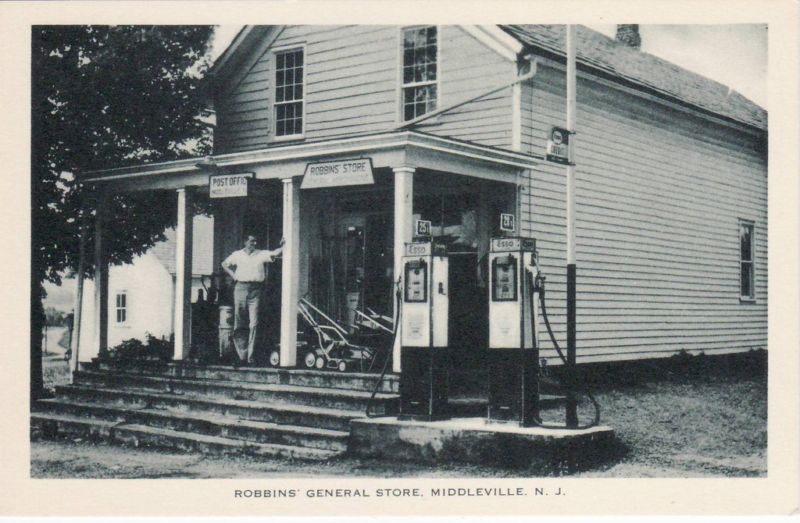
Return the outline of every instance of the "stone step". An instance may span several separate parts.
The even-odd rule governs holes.
[[[170,374],[177,377],[253,383],[293,385],[304,387],[312,387],[370,392],[372,393],[381,375],[373,373],[347,373],[335,371],[299,369],[257,368],[249,367],[234,369],[233,367],[212,365],[206,366],[187,364],[171,364],[169,368]],[[399,376],[391,374],[386,374],[381,381],[378,392],[389,393],[399,393]]]
[[[85,437],[101,437],[109,442],[141,446],[146,446],[212,453],[233,453],[250,455],[257,457],[302,459],[309,460],[327,460],[342,453],[340,451],[300,447],[287,445],[250,442],[230,438],[191,433],[139,424],[124,424],[65,415],[59,415],[43,413],[31,413],[31,431],[39,431],[44,437],[53,437],[59,435],[69,435]]]
[[[230,382],[243,382],[269,384],[279,384],[364,391],[372,393],[380,377],[380,373],[345,372],[299,368],[243,367],[236,369],[231,366],[221,365],[204,365],[188,362],[173,362],[169,363],[147,362],[138,363],[134,362],[116,363],[107,361],[97,360],[90,363],[83,363],[80,370],[121,372],[157,376],[167,376],[219,380]],[[399,393],[399,376],[388,372],[380,381],[378,392],[391,393]]]
[[[37,412],[62,415],[80,416],[126,424],[139,424],[155,427],[262,443],[274,443],[295,446],[333,450],[343,452],[347,447],[348,432],[302,426],[284,425],[272,422],[236,418],[212,413],[185,412],[115,405],[105,405],[88,402],[78,402],[55,398],[38,402],[35,406]]]
[[[451,417],[483,417],[487,415],[488,409],[488,400],[486,397],[466,396],[449,397],[448,404],[448,412]],[[566,397],[561,395],[541,394],[539,400],[539,407],[542,411],[556,408],[563,407]]]
[[[307,426],[342,431],[349,431],[351,419],[364,417],[364,413],[347,410],[313,407],[301,405],[271,404],[255,401],[185,394],[166,393],[71,385],[57,387],[56,392],[58,396],[66,399],[83,402],[87,401],[107,405],[126,405],[140,408],[167,409],[174,411],[210,413],[243,419],[263,421],[287,425]]]
[[[290,459],[315,460],[327,460],[341,454],[341,452],[329,450],[307,448],[275,444],[254,443],[222,437],[188,433],[172,430],[133,424],[115,427],[113,432],[115,441],[136,446],[147,446],[213,453],[235,453],[248,455],[256,457]]]
[[[30,430],[32,436],[38,435],[45,438],[54,438],[58,436],[71,435],[97,441],[108,440],[112,437],[112,430],[119,423],[115,421],[102,420],[71,415],[58,414],[43,412],[32,412],[30,416]]]
[[[382,407],[386,413],[396,412],[398,401],[398,394],[377,393],[373,400],[369,392],[275,384],[245,383],[232,383],[210,380],[177,378],[105,371],[80,371],[74,374],[75,383],[86,385],[129,390],[147,390],[151,391],[202,395],[263,402],[271,404],[295,404],[364,412],[368,404]]]

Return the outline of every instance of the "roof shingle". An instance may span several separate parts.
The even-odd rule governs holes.
[[[584,26],[577,26],[576,61],[603,71],[611,75],[653,90],[661,94],[761,130],[768,130],[767,111],[742,95],[722,84],[687,70],[651,54],[635,49]],[[563,56],[565,52],[565,25],[503,25],[502,28],[526,46]]]

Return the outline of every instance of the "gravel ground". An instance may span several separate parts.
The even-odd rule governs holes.
[[[614,456],[610,456],[603,465],[574,473],[572,477],[617,477],[628,478],[651,477],[764,477],[767,472],[767,382],[763,365],[742,360],[735,365],[719,365],[719,360],[702,359],[694,362],[632,370],[594,383],[595,396],[602,407],[602,423],[614,427],[619,445]],[[39,478],[215,478],[374,476],[443,478],[452,477],[528,477],[532,473],[522,470],[506,470],[480,466],[396,464],[347,458],[320,463],[275,460],[257,461],[241,456],[217,456],[121,447],[83,441],[60,440],[31,442],[31,476]],[[45,365],[65,367],[47,374],[58,379],[66,374],[66,363],[48,358]],[[583,420],[592,414],[587,404],[579,409]]]

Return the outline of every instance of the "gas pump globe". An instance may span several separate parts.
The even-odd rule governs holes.
[[[488,351],[489,391],[488,422],[515,422],[522,426],[533,426],[539,417],[539,383],[538,300],[534,287],[534,272],[535,240],[531,238],[514,237],[492,238],[489,256],[489,347]]]
[[[400,378],[400,418],[430,421],[447,418],[448,382],[448,260],[444,246],[426,242],[405,243],[405,254],[403,258],[402,287],[402,309],[400,329],[402,372]]]

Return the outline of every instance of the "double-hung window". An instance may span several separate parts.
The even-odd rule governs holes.
[[[755,300],[755,283],[754,260],[754,223],[744,220],[739,220],[740,260],[740,299],[748,301]]]
[[[438,51],[437,30],[436,26],[403,29],[402,105],[403,121],[409,121],[435,110],[437,106],[438,94],[438,80],[439,76],[437,58]]]
[[[304,91],[304,53],[302,48],[276,52],[275,57],[275,89],[274,110],[275,132],[276,137],[303,136]]]
[[[116,314],[116,323],[123,324],[127,322],[127,292],[120,292],[116,294],[116,308],[115,306]]]

